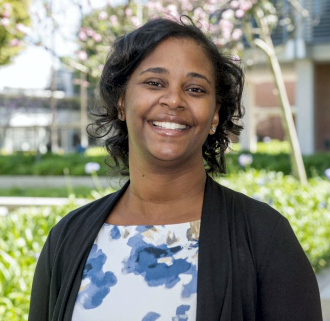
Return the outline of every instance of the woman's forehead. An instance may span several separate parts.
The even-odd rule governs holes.
[[[156,46],[140,63],[136,68],[136,72],[140,73],[150,68],[160,68],[164,69],[164,73],[172,70],[185,69],[189,69],[189,72],[202,72],[211,75],[213,78],[213,72],[212,63],[206,54],[204,48],[194,40],[189,38],[168,38]]]

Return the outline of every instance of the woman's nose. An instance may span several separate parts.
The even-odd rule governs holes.
[[[182,92],[179,91],[181,90],[169,90],[168,92],[163,94],[160,98],[159,101],[160,105],[165,106],[166,106],[171,109],[178,109],[176,108],[182,109],[186,107],[187,105]]]

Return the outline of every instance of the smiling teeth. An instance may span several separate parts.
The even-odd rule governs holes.
[[[153,124],[154,125],[158,127],[165,128],[163,129],[167,129],[178,130],[176,129],[183,130],[187,128],[187,126],[185,125],[179,124],[171,122],[162,122],[154,121]]]

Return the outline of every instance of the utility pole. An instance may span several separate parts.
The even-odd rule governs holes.
[[[52,52],[52,56],[51,79],[51,93],[50,100],[51,116],[52,114],[51,121],[51,149],[52,153],[57,154],[59,150],[58,142],[58,138],[57,117],[57,103],[55,95],[57,84],[57,78],[55,66],[56,62],[55,51],[56,47],[55,42],[55,21],[53,15],[52,17],[53,11],[53,0],[50,0],[49,6],[52,19],[51,45]]]
[[[87,80],[86,73],[85,73],[81,71],[80,74],[81,77],[80,82],[80,95],[81,115],[81,145],[84,149],[88,147],[88,137],[87,133],[86,128],[88,124],[87,105],[87,87],[88,85]]]

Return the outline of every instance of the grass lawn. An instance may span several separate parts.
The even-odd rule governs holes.
[[[7,196],[28,197],[68,197],[69,193],[66,188],[9,188],[5,189],[0,189],[0,196]],[[91,192],[91,188],[87,187],[74,187],[73,192],[77,198],[86,198],[90,196]]]

